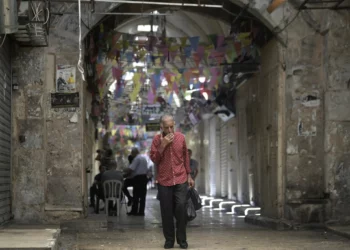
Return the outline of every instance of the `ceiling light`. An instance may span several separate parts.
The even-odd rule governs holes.
[[[136,36],[135,39],[135,41],[148,41],[148,37],[144,36]]]
[[[178,96],[174,91],[173,96],[173,98],[175,103],[178,108],[182,107],[181,106],[181,104]]]
[[[137,27],[137,31],[142,32],[150,32],[151,30],[151,25],[138,25]],[[159,26],[157,25],[153,25],[153,31],[156,32],[157,32]]]
[[[202,76],[198,78],[199,82],[204,83],[206,79],[204,76]]]
[[[134,75],[134,73],[132,72],[126,72],[126,73],[123,77],[125,81],[129,81],[133,79]]]
[[[168,84],[167,80],[163,79],[161,83],[162,86],[164,87],[168,85]]]
[[[202,94],[206,101],[207,100],[208,100],[209,97],[207,92],[203,92],[203,94]]]
[[[133,67],[144,67],[145,66],[144,62],[133,62]]]
[[[114,93],[115,89],[116,89],[116,85],[117,81],[115,79],[114,82],[110,85],[109,90],[110,92]]]
[[[191,101],[192,97],[191,98],[191,94],[187,94],[186,96],[185,94],[185,98],[187,101]]]

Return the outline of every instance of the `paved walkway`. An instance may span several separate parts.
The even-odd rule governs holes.
[[[198,212],[198,217],[188,226],[188,235],[189,249],[270,249],[303,249],[310,250],[315,249],[319,250],[324,249],[350,249],[350,240],[322,230],[318,231],[276,231],[244,223],[244,219],[235,217],[217,211],[213,211],[208,208]],[[112,249],[116,250],[147,249],[163,249],[164,239],[161,231],[161,227],[158,201],[153,198],[155,194],[150,194],[147,201],[147,209],[145,217],[128,217],[123,210],[120,218],[110,217],[107,222],[105,215],[103,213],[99,215],[92,215],[87,219],[61,225],[61,240],[59,249],[64,250],[84,250],[89,250]],[[179,249],[177,245],[175,248]]]
[[[0,229],[0,249],[14,249],[18,250],[22,249],[26,249],[52,250],[57,249],[57,239],[60,233],[59,226],[55,225],[20,225],[13,223]]]

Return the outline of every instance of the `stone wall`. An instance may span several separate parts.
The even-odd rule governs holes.
[[[78,57],[77,45],[59,37],[50,37],[51,45],[47,48],[18,48],[13,63],[14,69],[18,76],[19,90],[14,93],[13,102],[14,106],[13,123],[13,206],[15,220],[26,222],[52,222],[79,217],[85,212],[84,201],[86,187],[85,176],[85,167],[92,162],[87,160],[91,155],[92,142],[90,134],[92,129],[86,117],[88,106],[85,99],[89,96],[82,84],[80,72],[76,72],[77,91],[80,95],[80,107],[74,110],[58,109],[51,109],[51,93],[55,92],[55,73],[57,64],[76,65]],[[20,141],[20,136],[24,141]]]
[[[283,116],[284,109],[280,104],[283,99],[283,93],[279,91],[284,84],[283,75],[283,70],[280,64],[281,51],[281,47],[276,40],[272,40],[262,49],[261,53],[262,59],[260,72],[237,89],[237,119],[238,151],[238,200],[245,203],[256,205],[261,207],[263,215],[270,217],[277,218],[281,217],[281,209],[283,201],[280,196],[283,192],[280,182],[283,178],[283,174],[280,163],[284,153],[283,143],[280,142],[284,138],[279,133],[284,121],[278,118]]]
[[[323,71],[325,94],[324,102],[325,108],[325,117],[324,130],[325,138],[324,145],[325,179],[324,188],[326,195],[330,196],[331,203],[327,211],[331,219],[343,222],[350,222],[350,125],[350,54],[349,50],[350,28],[350,13],[346,11],[328,12],[325,17],[329,31],[323,38],[323,42],[324,46],[323,55],[324,60]]]

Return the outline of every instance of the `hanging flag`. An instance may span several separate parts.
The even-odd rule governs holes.
[[[123,73],[123,69],[122,68],[118,68],[114,67],[112,69],[112,74],[114,78],[114,79],[119,80],[121,77]]]
[[[204,56],[205,51],[205,47],[203,46],[199,46],[197,50],[197,54],[200,60],[202,60]]]
[[[185,47],[187,43],[187,39],[189,38],[185,37],[182,37],[181,39],[180,37],[181,47],[184,48]]]
[[[172,105],[173,99],[173,91],[172,91],[169,96],[168,100],[168,104],[171,105]]]
[[[132,52],[127,52],[126,55],[127,63],[130,64],[133,62],[134,57],[134,53]]]
[[[171,62],[175,61],[175,59],[177,55],[177,51],[171,51],[170,54],[170,58]]]
[[[199,54],[195,54],[193,57],[193,59],[197,67],[199,67],[200,62],[201,60],[199,56],[197,55]]]
[[[233,63],[235,59],[237,56],[235,49],[233,45],[234,44],[230,44],[227,46],[226,59],[228,63]]]
[[[148,104],[153,104],[154,102],[155,95],[154,94],[152,88],[150,88],[148,92]]]
[[[195,36],[197,37],[191,37],[189,38],[192,50],[195,51],[197,51],[199,42],[199,38],[200,40],[199,36]]]
[[[153,79],[155,84],[156,89],[158,89],[161,85],[161,75],[160,73],[156,73],[153,75]]]
[[[191,46],[188,46],[184,48],[184,50],[186,58],[189,58],[191,55],[192,50]]]
[[[225,37],[226,36],[220,35],[217,37],[217,48],[219,48],[223,46],[224,45]]]
[[[183,61],[184,67],[186,64],[186,55],[182,55],[180,56],[182,63]]]
[[[208,39],[211,41],[214,46],[215,50],[217,47],[217,35],[215,34],[210,34],[212,35],[208,35]]]
[[[178,94],[179,93],[179,89],[177,84],[175,81],[173,84],[173,89],[172,89],[174,92]]]
[[[102,64],[96,64],[96,70],[98,77],[101,77],[102,74],[104,69],[104,65]]]

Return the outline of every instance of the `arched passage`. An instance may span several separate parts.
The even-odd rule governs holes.
[[[204,108],[203,123],[195,126],[195,130],[188,132],[189,145],[194,149],[195,156],[205,163],[215,161],[206,157],[225,147],[233,151],[222,155],[229,155],[228,169],[221,171],[222,158],[214,160],[221,165],[213,171],[203,168],[217,182],[237,166],[235,176],[245,176],[225,185],[216,185],[215,189],[206,184],[208,177],[200,181],[206,194],[235,198],[245,203],[253,202],[268,210],[262,212],[264,216],[292,219],[299,222],[333,218],[344,218],[349,215],[346,207],[349,203],[346,164],[348,160],[346,148],[339,141],[347,136],[346,122],[348,118],[347,109],[347,55],[341,51],[346,48],[347,32],[342,31],[342,25],[348,23],[348,14],[336,11],[297,11],[299,1],[291,1],[270,13],[266,11],[271,1],[231,1],[233,5],[225,5],[226,11],[193,8],[189,11],[174,9],[167,30],[177,36],[206,36],[214,30],[222,34],[235,19],[261,21],[274,35],[277,40],[263,47],[261,54],[261,72],[248,80],[236,90],[236,124],[230,120],[230,133],[225,123],[213,116],[209,106]],[[75,65],[78,57],[77,38],[79,21],[76,14],[76,3],[61,1],[50,1],[57,15],[53,16],[49,48],[19,49],[20,55],[14,59],[14,67],[19,73],[19,80],[23,86],[15,97],[13,123],[16,129],[14,139],[25,133],[36,143],[28,145],[14,140],[14,168],[19,177],[14,179],[15,185],[14,212],[15,218],[42,220],[49,218],[58,218],[67,211],[68,217],[80,216],[86,212],[87,196],[85,174],[86,166],[91,166],[94,159],[91,145],[95,144],[93,131],[95,126],[89,121],[92,99],[77,73],[77,89],[81,98],[81,106],[72,113],[68,110],[53,110],[50,105],[50,95],[55,92],[55,64],[66,64]],[[100,32],[97,24],[103,23],[105,33],[118,28],[132,28],[144,19],[124,14],[130,12],[172,11],[171,9],[135,4],[101,3],[96,2],[95,14],[88,15],[90,9],[84,5],[83,20],[87,27],[82,24],[83,36],[89,40],[89,30]],[[41,192],[36,184],[34,204],[27,201],[23,179],[46,185],[45,191]],[[113,65],[109,60],[105,67],[102,97],[106,97],[113,79],[111,72]],[[127,113],[130,105],[114,100],[119,112],[122,106]],[[121,11],[124,15],[104,16],[96,13]],[[22,165],[36,166],[39,173],[23,170]],[[177,14],[190,24],[184,27],[176,19]],[[189,96],[199,105],[203,95]],[[180,121],[186,114],[185,109],[178,108]],[[95,78],[93,84],[89,84],[89,91],[97,91]],[[220,144],[222,138],[229,133],[232,139]],[[226,98],[231,95],[222,91],[218,96]],[[216,19],[209,25],[203,25],[210,18]],[[43,159],[34,164],[30,159]],[[211,150],[214,140],[217,151]],[[344,133],[339,138],[334,131]],[[188,58],[188,64],[196,64]],[[70,147],[66,147],[65,141],[69,141]],[[168,69],[176,68],[169,63]],[[222,105],[231,105],[223,100]],[[242,12],[249,2],[246,12]],[[25,154],[29,160],[22,159]],[[61,157],[66,154],[73,157]],[[322,215],[326,208],[326,215]]]

